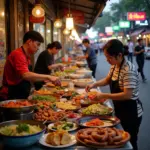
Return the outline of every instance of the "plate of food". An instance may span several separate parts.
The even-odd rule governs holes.
[[[61,83],[61,87],[67,87],[68,86],[68,82],[62,81]],[[45,86],[52,87],[57,87],[55,85],[50,82],[49,82],[45,84],[47,85]]]
[[[54,122],[62,120],[64,120],[66,117],[65,111],[54,111],[54,110],[50,108],[44,108],[46,107],[42,108],[39,108],[33,116],[33,119],[37,121],[43,122],[47,121],[45,122],[51,123],[49,122]]]
[[[92,75],[92,71],[84,68],[82,69],[77,70],[77,73],[80,74],[81,74],[87,77],[91,77]]]
[[[69,77],[72,79],[81,79],[85,77],[83,74],[79,74],[73,73],[68,75],[70,76]]]
[[[36,94],[41,95],[51,95],[52,93],[49,89],[45,88],[41,88],[40,90],[35,90],[34,92],[35,96]]]
[[[85,79],[77,79],[73,80],[73,82],[75,85],[76,86],[81,87],[85,87],[89,84],[92,84],[94,81],[91,79],[87,79],[89,78]]]
[[[7,121],[0,123],[0,131],[1,141],[5,146],[12,147],[12,149],[20,148],[18,149],[20,149],[24,147],[30,146],[36,143],[42,136],[46,130],[46,126],[43,124],[39,122],[31,120],[10,120],[12,121]]]
[[[97,91],[93,91],[91,92],[85,93],[85,92],[79,95],[77,95],[74,97],[73,98],[74,103],[80,104],[82,108],[83,107],[86,107],[92,104],[103,103],[104,101],[104,99],[102,99],[94,101],[94,97],[95,98],[97,93],[99,93]]]
[[[77,124],[83,127],[100,127],[98,128],[103,127],[111,127],[116,125],[120,123],[120,121],[117,117],[107,116],[98,116],[100,117],[96,116],[86,116],[88,117],[84,117],[77,119]]]
[[[40,144],[47,147],[52,148],[65,148],[73,145],[76,144],[77,141],[76,140],[75,135],[72,135],[70,134],[66,131],[60,130],[62,131],[51,132],[53,133],[44,134],[40,140],[39,141]]]
[[[57,98],[55,96],[51,95],[32,95],[28,97],[29,100],[36,101],[48,101],[53,103],[57,101]]]
[[[75,111],[76,111],[80,109],[80,107],[76,105],[74,105],[70,102],[56,102],[56,107],[59,109],[65,110],[70,111],[68,110]]]
[[[78,128],[76,123],[65,121],[57,121],[59,122],[52,123],[48,125],[48,130],[57,131],[55,130],[60,130],[73,131],[77,129]]]
[[[113,110],[112,108],[106,106],[99,103],[97,104],[93,104],[85,108],[81,109],[81,111],[82,115],[86,116],[89,115],[87,116],[92,115],[98,116],[101,115],[108,115],[112,114]]]
[[[109,128],[109,127],[107,128],[88,128],[79,130],[76,135],[76,138],[78,142],[89,147],[96,148],[119,148],[124,146],[130,139],[130,135],[129,133],[124,131],[124,130],[117,129],[113,127],[114,128]]]
[[[66,120],[71,122],[75,121],[80,118],[81,118],[81,115],[79,113],[75,113],[72,111],[67,111],[66,114]]]

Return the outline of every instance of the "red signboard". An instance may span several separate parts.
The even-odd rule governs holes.
[[[80,24],[84,24],[85,22],[84,17],[84,13],[82,11],[76,10],[72,10],[71,8],[71,13],[75,23]],[[69,12],[67,8],[66,7],[63,11],[64,13],[64,15],[66,18],[68,13],[69,15]]]
[[[45,16],[38,18],[31,15],[29,18],[30,22],[35,23],[44,23],[45,21]]]
[[[146,20],[146,13],[144,12],[128,12],[127,15],[127,19],[130,21],[141,21]]]
[[[106,35],[103,33],[99,33],[99,35],[100,37],[104,37]]]

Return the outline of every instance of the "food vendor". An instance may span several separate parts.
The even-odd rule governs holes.
[[[86,51],[84,56],[78,56],[79,59],[86,59],[88,64],[88,66],[92,71],[92,76],[95,77],[96,68],[97,64],[97,57],[95,52],[90,45],[90,41],[87,39],[83,39],[82,43],[84,43],[82,44],[86,47]]]
[[[143,110],[141,101],[139,99],[139,76],[136,67],[129,61],[128,61],[124,58],[124,54],[123,45],[120,41],[115,39],[116,40],[111,40],[104,46],[103,51],[104,49],[104,54],[108,62],[111,66],[110,70],[108,74],[105,78],[98,81],[97,82],[86,87],[86,91],[88,91],[92,88],[99,86],[111,85],[110,86],[111,93],[103,93],[99,92],[95,98],[95,100],[106,99],[112,99],[113,101],[116,115],[121,121],[122,127],[123,125],[124,130],[129,132],[131,136],[131,140],[130,140],[133,146],[134,150],[138,150],[137,143],[137,136],[142,119]]]
[[[15,99],[26,99],[29,95],[31,87],[31,82],[42,81],[49,81],[55,84],[55,85],[59,85],[61,84],[58,78],[53,76],[47,75],[39,74],[32,72],[32,68],[30,64],[30,56],[35,53],[36,53],[40,45],[40,43],[44,42],[44,40],[40,33],[39,33],[35,31],[29,31],[24,35],[23,40],[23,45],[15,50],[11,52],[6,61],[4,68],[4,72],[3,77],[2,86],[0,90],[0,100]]]
[[[54,64],[54,55],[58,53],[60,49],[61,51],[62,47],[60,43],[61,42],[56,41],[47,45],[47,49],[45,51],[41,52],[37,60],[34,70],[35,73],[44,74],[45,74],[49,75],[51,72],[51,70],[58,68],[63,71],[63,65],[59,63],[58,64]],[[37,82],[33,85],[35,85],[35,89],[38,90],[43,86],[44,82]]]

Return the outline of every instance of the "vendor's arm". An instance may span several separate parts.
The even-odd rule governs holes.
[[[110,84],[111,77],[111,73],[109,72],[107,76],[104,78],[92,84],[87,86],[85,90],[88,92],[89,91],[91,90],[89,89],[95,88],[99,86],[105,86]]]
[[[59,68],[59,69],[63,70],[64,66],[62,64],[58,63],[59,64],[53,64],[48,66],[48,69],[51,70]]]
[[[45,75],[34,73],[30,71],[29,71],[28,67],[28,63],[26,58],[24,57],[17,57],[16,54],[13,58],[14,64],[14,68],[15,66],[16,71],[22,78],[23,79],[31,82],[42,81],[49,81],[57,85],[61,85],[60,84],[59,78],[53,76]]]
[[[126,73],[125,71],[124,76],[122,80],[123,82],[123,87],[122,92],[116,93],[98,93],[98,95],[97,95],[95,100],[98,99],[105,99],[120,100],[127,100],[131,99],[133,94],[133,90],[137,88],[137,86],[139,78],[136,76],[138,76],[136,71],[126,70]]]
[[[104,99],[120,100],[127,100],[131,99],[133,90],[134,89],[130,89],[126,88],[128,89],[124,89],[124,91],[119,93],[98,93],[95,99],[95,100]]]
[[[35,72],[26,72],[22,74],[22,78],[25,80],[32,81],[30,82],[44,81],[48,81],[52,82],[59,79],[58,78],[58,77],[48,75],[33,73]]]
[[[87,53],[83,56],[78,56],[77,58],[81,60],[83,59],[87,59],[89,56],[89,54]]]

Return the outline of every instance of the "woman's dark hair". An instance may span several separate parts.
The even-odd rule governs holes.
[[[39,41],[37,42],[43,43],[44,41],[43,37],[42,36],[39,32],[35,31],[30,31],[26,32],[23,38],[23,43],[24,43],[28,40],[30,39],[34,41]]]
[[[82,43],[90,43],[89,39],[83,39]]]
[[[50,42],[47,46],[47,49],[51,49],[55,47],[57,48],[55,49],[62,49],[62,46],[60,42],[56,41],[55,41],[51,43]]]
[[[124,50],[122,42],[116,39],[114,39],[109,41],[104,45],[103,50],[106,50],[109,55],[114,56],[115,56],[115,57],[119,55],[119,53],[123,54],[124,56]]]

